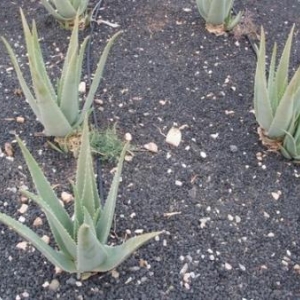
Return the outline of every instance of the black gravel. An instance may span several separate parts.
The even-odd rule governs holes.
[[[118,122],[119,133],[131,133],[135,145],[141,146],[150,142],[157,143],[159,153],[136,152],[133,161],[125,164],[116,215],[115,231],[111,234],[113,240],[124,238],[128,229],[134,234],[135,230],[142,229],[146,232],[165,229],[166,233],[144,246],[118,268],[117,273],[98,274],[83,282],[77,281],[76,275],[56,274],[53,266],[39,253],[30,247],[26,251],[15,248],[22,239],[0,224],[0,269],[2,274],[0,282],[0,299],[214,299],[300,299],[299,206],[299,166],[286,160],[276,153],[268,152],[258,140],[252,102],[255,56],[247,39],[243,36],[238,40],[232,35],[216,37],[207,33],[193,1],[161,0],[103,1],[101,16],[104,20],[119,24],[124,32],[113,47],[97,98],[103,100],[103,111],[97,110],[97,116],[102,127]],[[15,150],[14,160],[9,160],[4,154],[0,159],[0,210],[19,219],[20,196],[17,189],[25,185],[33,189],[23,158],[14,142],[14,133],[19,134],[41,164],[52,184],[58,184],[57,193],[70,190],[68,179],[75,175],[75,162],[72,156],[56,153],[46,146],[46,139],[33,135],[42,130],[23,97],[14,94],[19,85],[4,48],[0,42],[0,146],[4,152],[4,143],[11,142]],[[50,73],[55,77],[61,66],[59,52],[65,53],[69,34],[60,28],[36,1],[0,1],[1,32],[14,47],[25,70],[26,59],[18,7],[22,5],[29,20],[35,17]],[[236,2],[236,10],[246,9],[252,13],[253,21],[258,28],[263,25],[266,31],[269,49],[276,40],[281,50],[293,22],[296,26],[291,66],[294,70],[300,63],[299,49],[300,1],[269,1],[245,0]],[[118,29],[103,24],[96,26],[93,38],[92,54],[94,66],[107,40]],[[164,136],[172,126],[184,126],[181,144],[176,148],[166,144]],[[35,217],[44,215],[31,203],[30,208],[23,216],[30,227]],[[111,180],[109,171],[114,165],[103,165],[105,186],[107,190]],[[46,224],[36,231],[41,235],[51,235]],[[48,286],[54,279],[59,281],[59,288],[53,292]],[[18,123],[13,119],[22,115],[26,122]],[[147,260],[148,267],[140,267],[141,260]],[[25,76],[29,81],[29,74],[26,70]]]

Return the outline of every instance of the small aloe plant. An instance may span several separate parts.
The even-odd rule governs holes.
[[[281,149],[282,153],[289,158],[299,158],[299,150],[295,150],[300,147],[299,130],[300,104],[300,68],[298,68],[290,81],[288,77],[289,69],[289,63],[294,29],[294,25],[290,32],[282,53],[278,66],[276,67],[277,46],[276,42],[273,48],[270,66],[268,72],[268,77],[266,77],[266,52],[265,33],[263,27],[261,30],[261,39],[259,48],[257,51],[257,64],[255,77],[254,96],[254,107],[256,119],[260,127],[259,132],[262,142],[272,149],[275,150]]]
[[[195,0],[200,14],[204,19],[206,23],[206,29],[210,32],[214,33],[218,35],[224,34],[227,31],[231,30],[239,23],[242,16],[242,12],[239,12],[234,18],[232,15],[232,9],[234,0]]]
[[[108,239],[113,220],[123,162],[127,147],[125,146],[121,154],[117,168],[105,205],[102,207],[98,193],[93,169],[93,165],[89,140],[89,134],[87,121],[85,121],[83,129],[80,152],[77,164],[76,182],[73,186],[74,196],[74,216],[71,218],[58,199],[37,163],[18,137],[18,142],[30,172],[38,194],[34,194],[28,191],[22,191],[22,193],[33,200],[44,211],[54,237],[59,249],[58,251],[51,247],[45,242],[31,229],[5,214],[0,213],[0,222],[4,223],[30,242],[35,247],[52,263],[63,270],[70,273],[77,273],[78,277],[88,277],[90,273],[99,272],[105,272],[115,268],[137,249],[146,242],[162,232],[154,232],[145,234],[131,238],[122,244],[115,246],[110,246],[106,244]]]
[[[79,87],[82,71],[83,58],[88,39],[88,37],[84,40],[81,46],[79,46],[78,35],[78,16],[75,20],[75,25],[73,29],[64,63],[61,77],[56,88],[52,84],[48,75],[46,69],[38,39],[38,34],[34,20],[31,32],[22,10],[21,15],[28,54],[29,66],[31,75],[34,94],[31,91],[24,78],[16,57],[11,47],[5,38],[2,38],[10,57],[18,78],[20,85],[29,104],[38,119],[44,127],[44,134],[47,136],[64,137],[72,133],[78,126],[82,124],[85,114],[90,110],[98,87],[101,80],[108,55],[114,41],[121,32],[116,33],[107,44],[98,63],[90,89],[82,108],[80,109]]]
[[[64,28],[69,29],[73,27],[76,16],[78,13],[80,21],[81,28],[84,28],[89,22],[89,17],[87,13],[88,3],[89,5],[89,0],[41,0],[41,2],[46,9],[53,17],[59,21],[59,22]]]

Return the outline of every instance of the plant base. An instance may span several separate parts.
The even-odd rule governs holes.
[[[267,147],[269,151],[276,152],[280,150],[281,150],[282,146],[282,139],[271,139],[265,134],[265,130],[260,127],[258,127],[257,132],[261,141],[263,145]]]
[[[77,131],[65,137],[56,137],[54,138],[54,142],[58,145],[57,150],[61,150],[61,151],[66,153],[68,152],[72,152],[75,158],[78,157],[81,143],[81,137],[82,133],[81,131]]]
[[[217,25],[206,23],[206,25],[205,26],[207,31],[216,35],[216,36],[220,36],[225,34],[226,33],[226,29],[224,24],[218,25]]]
[[[89,26],[90,22],[90,15],[86,13],[87,14],[83,14],[85,15],[80,16],[79,21],[79,30],[83,30],[87,27]],[[61,27],[67,30],[72,30],[74,27],[74,20],[67,20],[65,21],[59,21]]]

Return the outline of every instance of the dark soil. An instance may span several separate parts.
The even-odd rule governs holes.
[[[110,273],[96,275],[83,282],[77,281],[76,275],[56,274],[54,268],[41,254],[29,247],[26,251],[15,248],[22,238],[4,226],[0,225],[1,240],[0,245],[0,299],[245,299],[300,299],[300,245],[299,166],[286,160],[276,153],[268,152],[260,143],[256,132],[257,126],[252,110],[253,82],[256,59],[248,40],[243,36],[238,40],[232,35],[217,37],[206,32],[194,1],[162,0],[103,1],[101,18],[119,24],[124,33],[114,45],[97,98],[103,100],[103,111],[97,110],[97,116],[102,128],[117,122],[120,134],[131,133],[134,145],[141,146],[152,141],[158,145],[158,153],[136,152],[133,160],[125,165],[116,214],[116,221],[112,239],[119,240],[125,237],[128,228],[134,236],[136,230],[141,229],[145,232],[160,230],[167,231],[158,239],[150,242],[117,268],[118,278]],[[75,162],[72,156],[57,153],[46,146],[46,139],[33,135],[42,130],[22,95],[18,96],[15,92],[19,84],[3,45],[0,42],[0,145],[3,152],[5,143],[12,143],[15,150],[13,161],[1,154],[0,192],[0,210],[18,219],[21,214],[17,211],[21,205],[18,189],[23,186],[33,187],[20,151],[14,142],[15,132],[25,141],[32,153],[41,164],[48,178],[59,193],[71,189],[67,180],[75,175]],[[18,7],[22,6],[29,20],[35,17],[50,74],[55,78],[61,66],[60,52],[65,54],[69,32],[63,31],[52,18],[48,17],[38,1],[0,1],[1,28],[0,33],[8,39],[18,54],[26,78],[30,80],[26,62],[24,43]],[[254,24],[265,27],[269,49],[275,40],[282,46],[293,23],[300,29],[300,2],[295,0],[283,1],[236,0],[236,10],[247,10],[252,13]],[[96,27],[93,37],[92,56],[95,65],[108,38],[118,30],[103,24]],[[173,126],[187,125],[182,131],[182,141],[178,148],[167,145],[164,135]],[[31,203],[25,215],[25,224],[31,226],[36,217],[44,215]],[[299,37],[295,35],[291,67],[296,68],[300,62]],[[105,190],[109,188],[111,177],[109,172],[113,165],[103,164]],[[59,280],[59,289],[53,291],[46,285],[54,279]],[[44,225],[36,231],[41,235],[50,235],[48,227]],[[20,124],[15,121],[16,116],[24,116],[25,122]],[[148,268],[140,267],[141,260],[147,260]]]

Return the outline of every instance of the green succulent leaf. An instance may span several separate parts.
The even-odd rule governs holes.
[[[126,144],[123,149],[119,160],[116,172],[113,179],[109,193],[97,224],[96,228],[98,240],[103,244],[106,243],[109,235],[113,220],[118,192],[119,185],[123,166],[123,162],[128,148],[128,144]]]
[[[99,61],[95,72],[93,81],[90,88],[88,95],[86,99],[80,115],[78,123],[80,124],[83,122],[85,115],[90,109],[94,100],[94,97],[101,80],[103,75],[104,69],[108,56],[108,55],[113,44],[116,39],[122,32],[123,31],[120,31],[113,35],[113,36],[107,44],[101,56]]]
[[[90,226],[86,224],[82,224],[79,229],[78,234],[77,258],[77,272],[82,273],[87,272],[95,270],[98,265],[102,265],[107,259],[108,256],[106,248],[99,242],[93,230]]]
[[[276,89],[277,94],[279,99],[283,95],[288,84],[288,77],[289,65],[291,49],[294,30],[295,25],[294,24],[290,32],[280,59],[279,63],[274,80],[275,82],[274,86]]]
[[[207,24],[216,25],[220,25],[224,24],[228,31],[234,28],[239,22],[243,13],[239,12],[237,16],[233,18],[231,16],[231,12],[233,5],[234,0],[196,0],[197,7],[200,14],[205,20]]]
[[[73,261],[67,256],[61,252],[57,252],[48,245],[35,233],[31,229],[10,217],[0,212],[0,221],[12,229],[25,239],[27,240],[45,256],[51,263],[65,271],[71,273],[76,273],[76,267]]]
[[[148,233],[135,237],[131,238],[127,241],[121,245],[117,246],[105,246],[105,249],[107,253],[107,258],[102,264],[97,267],[96,267],[94,271],[101,272],[105,272],[111,270],[115,268],[119,265],[126,259],[135,251],[151,239],[158,235],[162,233],[163,232],[151,232],[153,233]]]
[[[47,203],[50,208],[55,214],[57,218],[71,236],[73,232],[73,225],[71,219],[67,213],[61,205],[59,201],[46,178],[35,160],[19,138],[17,137],[18,143],[21,149],[27,165],[34,183],[39,196],[43,201]]]
[[[63,253],[71,258],[76,257],[76,244],[72,237],[66,229],[58,219],[56,215],[56,211],[53,211],[48,204],[44,199],[34,194],[24,190],[21,192],[26,196],[34,201],[38,205],[42,208],[45,213],[52,232],[54,236],[56,242]]]
[[[76,189],[79,194],[79,199],[83,199],[82,200],[81,206],[84,206],[88,211],[91,216],[93,216],[95,211],[100,207],[100,199],[98,194],[95,176],[93,168],[93,163],[92,159],[90,146],[89,141],[89,134],[87,118],[86,117],[82,133],[81,145],[77,164],[76,183]],[[81,217],[76,217],[79,219]],[[77,212],[81,213],[80,211]]]

